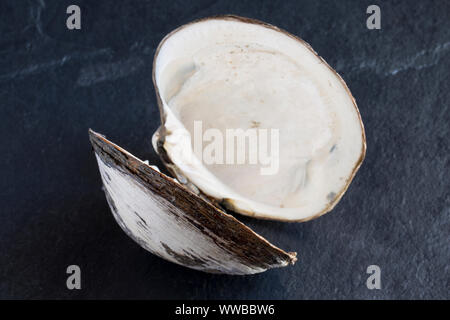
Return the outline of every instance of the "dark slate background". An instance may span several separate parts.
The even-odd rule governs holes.
[[[0,298],[167,298],[336,299],[449,298],[450,224],[449,141],[450,1],[381,1],[382,30],[368,30],[366,8],[378,1],[244,1],[240,0],[158,1],[36,1],[0,1],[0,202]],[[101,188],[101,182],[86,130],[93,128],[140,157],[160,165],[149,140],[159,121],[151,77],[153,53],[162,37],[178,26],[198,18],[225,12],[259,19],[281,27],[303,38],[343,76],[356,99],[366,128],[368,150],[366,160],[345,196],[333,212],[311,222],[294,224],[238,218],[284,249],[299,251],[299,261],[295,266],[246,277],[203,274],[169,263],[146,252],[124,234],[111,215]],[[66,290],[66,266],[78,264],[82,270],[82,291]],[[65,27],[68,4],[78,4],[82,11],[82,31],[71,31]],[[366,289],[366,267],[372,264],[380,265],[382,272],[382,290]]]

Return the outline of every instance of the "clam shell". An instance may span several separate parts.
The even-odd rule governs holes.
[[[157,48],[154,57],[152,78],[155,90],[157,103],[160,114],[161,121],[161,125],[154,134],[152,139],[154,148],[160,157],[163,163],[170,173],[189,189],[201,197],[206,198],[217,206],[221,206],[238,213],[260,219],[265,219],[292,222],[305,222],[319,217],[331,211],[339,202],[349,187],[353,179],[364,161],[367,147],[364,127],[358,107],[354,98],[342,77],[320,56],[319,56],[309,44],[300,38],[282,29],[270,24],[254,19],[233,15],[217,15],[196,20],[181,26],[166,35]],[[345,183],[341,186],[329,194],[322,208],[305,217],[300,218],[292,217],[287,218],[279,214],[275,214],[269,210],[268,212],[259,212],[255,210],[249,210],[237,201],[231,198],[222,196],[215,198],[206,191],[199,188],[194,182],[190,180],[189,175],[177,166],[177,161],[169,154],[165,148],[165,144],[166,136],[172,132],[166,128],[167,119],[167,115],[164,109],[163,97],[159,88],[156,73],[156,67],[158,58],[162,48],[169,39],[179,32],[196,24],[213,20],[220,21],[231,21],[263,27],[270,31],[275,31],[281,34],[289,37],[298,42],[298,45],[304,47],[317,58],[317,63],[326,67],[330,73],[336,78],[343,91],[348,97],[355,112],[360,130],[361,147],[356,160],[353,164],[351,171],[344,178]]]
[[[259,273],[272,268],[283,267],[296,262],[296,253],[282,251],[233,217],[192,192],[172,178],[161,173],[96,132],[89,130],[89,137],[94,150],[102,180],[107,201],[115,219],[124,231],[143,248],[162,258],[186,267],[206,272],[243,275]]]

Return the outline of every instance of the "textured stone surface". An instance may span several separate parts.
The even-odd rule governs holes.
[[[449,112],[450,90],[450,3],[446,1],[423,2],[399,1],[381,2],[382,30],[366,29],[366,8],[372,1],[180,1],[61,1],[11,1],[0,1],[0,136],[2,148],[0,190],[0,298],[273,298],[277,299],[330,298],[380,299],[385,298],[449,298],[450,224],[450,116]],[[333,212],[311,222],[292,224],[238,218],[282,248],[299,253],[299,261],[295,266],[246,277],[219,276],[188,270],[149,254],[125,235],[114,220],[107,206],[86,130],[90,127],[104,134],[141,158],[161,164],[151,147],[150,137],[160,122],[151,80],[152,58],[157,45],[164,35],[176,27],[193,19],[220,13],[232,13],[259,19],[279,26],[303,38],[343,76],[357,100],[366,129],[368,147],[367,158],[347,193]],[[67,5],[78,3],[82,11],[82,31],[69,31],[65,26]],[[78,264],[82,271],[82,291],[70,291],[65,288],[66,266]],[[373,291],[366,289],[366,267],[372,264],[380,265],[382,272],[382,289]]]

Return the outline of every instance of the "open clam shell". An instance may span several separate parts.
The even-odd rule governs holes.
[[[154,148],[169,171],[177,180],[161,173],[97,133],[88,131],[95,152],[107,200],[115,218],[124,231],[145,249],[165,259],[190,268],[207,272],[231,274],[251,274],[296,263],[296,253],[283,251],[270,243],[233,217],[222,210],[222,206],[241,214],[263,219],[300,222],[316,218],[333,209],[348,188],[365,157],[366,143],[364,128],[356,103],[344,81],[305,41],[274,26],[256,20],[228,15],[201,19],[180,27],[169,34],[161,41],[155,53],[152,76],[162,124],[152,138]],[[198,121],[221,134],[232,128],[243,130],[279,130],[280,155],[276,157],[279,165],[272,176],[261,174],[262,164],[245,165],[230,163],[207,163],[202,160],[203,153],[196,153],[195,137],[199,137],[194,128]]]

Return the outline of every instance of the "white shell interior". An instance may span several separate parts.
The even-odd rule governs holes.
[[[345,190],[356,169],[364,152],[363,130],[358,111],[344,83],[307,45],[286,34],[261,25],[226,19],[209,19],[185,26],[168,36],[162,44],[155,62],[155,80],[162,100],[167,133],[165,137],[164,148],[181,175],[187,178],[203,192],[215,198],[222,199],[237,212],[260,217],[287,220],[303,220],[317,215],[332,208]],[[226,153],[232,150],[237,154],[239,145],[236,139],[231,148],[227,136],[227,129],[253,130],[257,135],[257,142],[266,141],[268,158],[250,163],[251,142],[249,137],[243,164],[236,160],[227,164]],[[214,149],[219,136],[223,137],[223,162],[206,160],[203,155],[212,154],[217,155],[218,149]],[[259,157],[261,145],[257,143],[255,151]],[[199,154],[198,141],[203,142]]]

